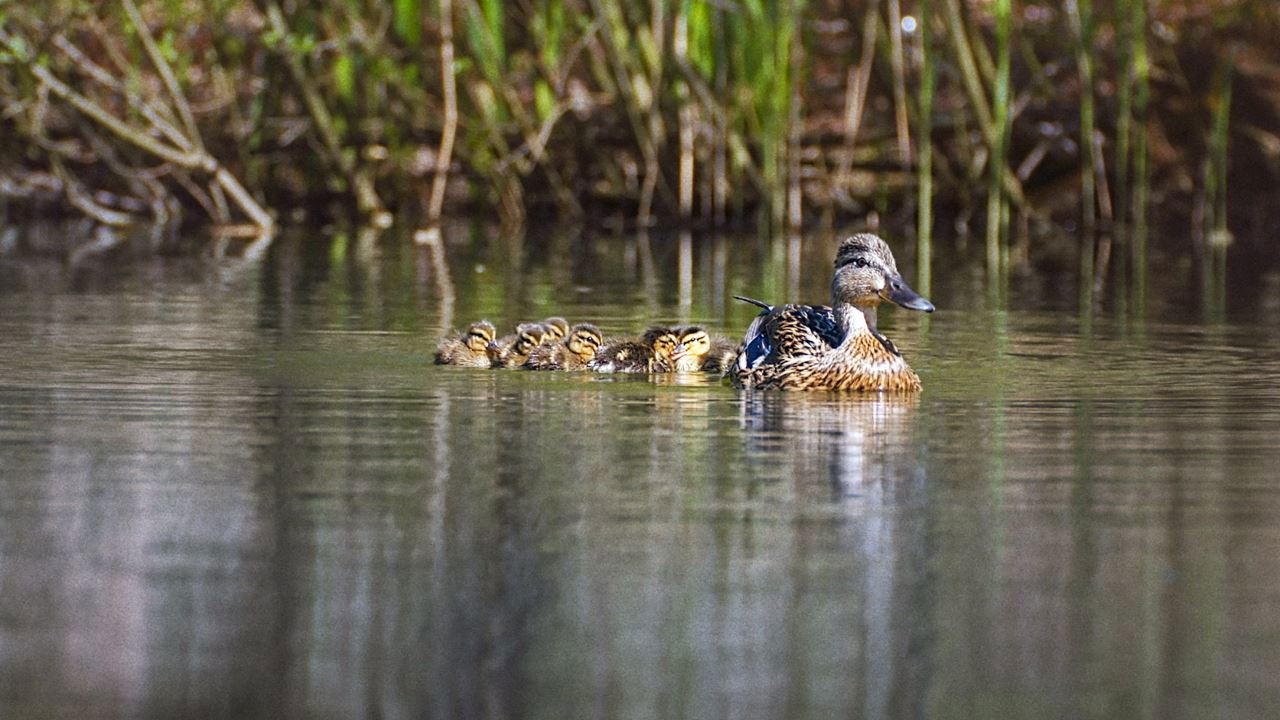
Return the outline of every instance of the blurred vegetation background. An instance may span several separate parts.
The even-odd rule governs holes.
[[[1280,223],[1271,201],[1280,168],[1280,4],[1272,0],[1072,0],[1066,3],[1005,0],[331,0],[160,0],[0,2],[0,221],[59,212],[84,215],[103,225],[204,223],[255,232],[284,220],[337,219],[429,225],[445,214],[481,213],[516,228],[533,216],[689,227],[765,223],[796,228],[816,222],[891,222],[915,231],[927,276],[933,231],[945,221],[948,238],[984,237],[987,265],[1003,269],[1037,251],[1071,253],[1086,281],[1120,260],[1145,269],[1148,239],[1165,227],[1179,227],[1206,259],[1237,239],[1270,246]]]

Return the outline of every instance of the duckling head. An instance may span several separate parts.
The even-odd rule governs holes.
[[[832,290],[834,304],[852,304],[873,318],[874,309],[886,299],[905,308],[933,313],[934,306],[908,286],[897,269],[895,260],[887,243],[875,234],[861,233],[845,239],[840,245],[836,253]]]
[[[558,316],[554,316],[543,320],[541,324],[545,326],[548,336],[546,341],[558,341],[566,337],[570,330],[570,326],[564,318]]]
[[[676,333],[678,341],[677,345],[671,356],[674,362],[675,370],[679,372],[689,372],[701,370],[703,361],[711,349],[711,339],[707,332],[699,326],[690,326],[677,329]]]
[[[679,338],[672,328],[660,326],[655,326],[648,329],[644,334],[642,339],[644,344],[651,349],[656,360],[668,366],[673,366],[673,356],[679,348]]]
[[[477,354],[488,353],[493,345],[495,347],[496,330],[493,324],[482,319],[469,325],[463,339],[465,346],[473,353]]]
[[[547,326],[542,323],[523,323],[517,326],[517,338],[510,350],[517,355],[526,356],[536,347],[542,344],[547,340],[548,334]]]
[[[569,333],[568,339],[565,343],[569,351],[584,361],[594,358],[597,351],[603,341],[602,333],[595,325],[583,323],[573,326]]]

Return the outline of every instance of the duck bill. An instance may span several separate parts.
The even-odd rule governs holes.
[[[936,309],[933,304],[910,288],[901,277],[891,278],[884,291],[885,298],[904,308],[930,313]]]
[[[677,345],[671,354],[671,359],[678,360],[684,357],[688,354],[688,348],[683,344]]]

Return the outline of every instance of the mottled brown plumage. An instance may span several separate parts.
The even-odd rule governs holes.
[[[589,324],[578,324],[572,328],[563,342],[551,345],[545,344],[533,349],[521,367],[528,370],[561,370],[570,371],[587,369],[587,365],[595,356],[603,341],[603,336],[596,326]]]
[[[516,333],[505,336],[497,341],[498,350],[494,363],[495,367],[515,368],[523,364],[532,350],[545,342],[549,335],[547,327],[541,323],[522,323],[516,327]]]
[[[672,328],[656,326],[647,330],[641,338],[630,338],[618,339],[607,343],[597,351],[596,356],[588,365],[591,370],[602,373],[644,373],[671,372],[675,366],[673,356],[678,346],[678,339]]]
[[[738,343],[722,337],[710,335],[701,326],[690,326],[675,329],[679,348],[673,355],[674,370],[678,372],[693,372],[710,371],[722,374],[731,365],[738,351]]]
[[[492,362],[498,351],[495,341],[496,330],[490,322],[482,320],[471,324],[464,333],[453,332],[440,341],[434,357],[435,364],[471,367],[491,367]]]
[[[740,342],[714,334],[711,338],[711,348],[703,360],[701,369],[706,372],[713,372],[719,375],[725,375],[732,366],[742,346]]]
[[[563,340],[570,331],[570,327],[568,323],[564,318],[558,316],[555,316],[544,319],[541,323],[546,329],[548,336],[543,344],[553,344]]]
[[[932,313],[933,305],[910,289],[902,279],[888,245],[876,235],[862,234],[845,239],[837,251],[832,287],[833,306],[786,305],[776,308],[751,300],[765,308],[748,329],[742,349],[728,375],[737,387],[802,390],[867,391],[918,391],[921,386],[919,379],[888,340],[875,330],[876,307],[886,299],[908,308]]]

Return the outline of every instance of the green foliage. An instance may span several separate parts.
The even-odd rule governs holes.
[[[421,0],[393,0],[393,27],[396,35],[409,49],[418,49],[421,45],[421,18],[423,11]]]
[[[355,99],[355,63],[352,53],[344,53],[339,55],[334,59],[332,69],[337,96],[348,105],[353,104]]]
[[[873,53],[863,100],[855,105],[846,75],[867,13],[885,3],[828,4],[788,0],[452,0],[453,67],[441,68],[441,5],[435,0],[208,0],[145,0],[138,5],[182,92],[189,92],[204,139],[229,165],[249,167],[261,193],[284,187],[299,197],[334,186],[354,187],[352,176],[363,171],[409,197],[444,135],[443,72],[456,78],[460,110],[452,165],[477,185],[476,197],[520,195],[518,202],[564,204],[557,192],[639,208],[647,191],[655,214],[675,215],[676,189],[696,185],[693,214],[709,211],[715,182],[716,203],[743,211],[774,207],[792,179],[803,176],[807,206],[856,213],[881,205],[889,211],[917,190],[920,203],[943,197],[980,198],[984,187],[1003,204],[988,207],[988,226],[1002,225],[1022,201],[1019,167],[1038,180],[1036,163],[1024,163],[1041,121],[1070,129],[1084,188],[1100,178],[1092,208],[1114,191],[1134,193],[1133,203],[1116,203],[1118,219],[1144,223],[1153,170],[1147,132],[1165,107],[1154,97],[1149,77],[1165,77],[1159,88],[1191,87],[1164,39],[1147,53],[1147,27],[1170,27],[1160,38],[1195,38],[1211,50],[1280,29],[1270,0],[1201,5],[1190,0],[1048,3],[1043,0],[907,0],[902,11],[922,15],[903,72]],[[40,63],[108,105],[119,102],[52,42],[56,36],[82,49],[131,95],[155,95],[161,87],[119,4],[69,0],[28,3],[0,0],[0,25],[10,37],[0,48],[5,82],[18,97],[11,113],[35,106],[37,82],[21,69]],[[1233,132],[1225,101],[1234,86],[1218,78],[1219,88],[1196,87],[1198,116],[1182,126],[1200,128],[1206,159],[1178,156],[1183,165],[1211,173],[1213,220],[1225,219],[1226,155],[1253,135]],[[894,116],[882,103],[903,85],[919,92],[909,114],[919,163],[913,173],[873,173],[879,167],[901,167]],[[1257,98],[1250,74],[1280,64],[1273,50],[1264,50],[1234,78],[1236,98]],[[832,191],[831,169],[844,165],[869,178]],[[1098,158],[1077,125],[1108,135]],[[1194,34],[1185,30],[1197,17],[1181,12],[1191,5],[1207,13]],[[897,30],[878,18],[881,38]],[[262,22],[273,6],[284,21]]]

